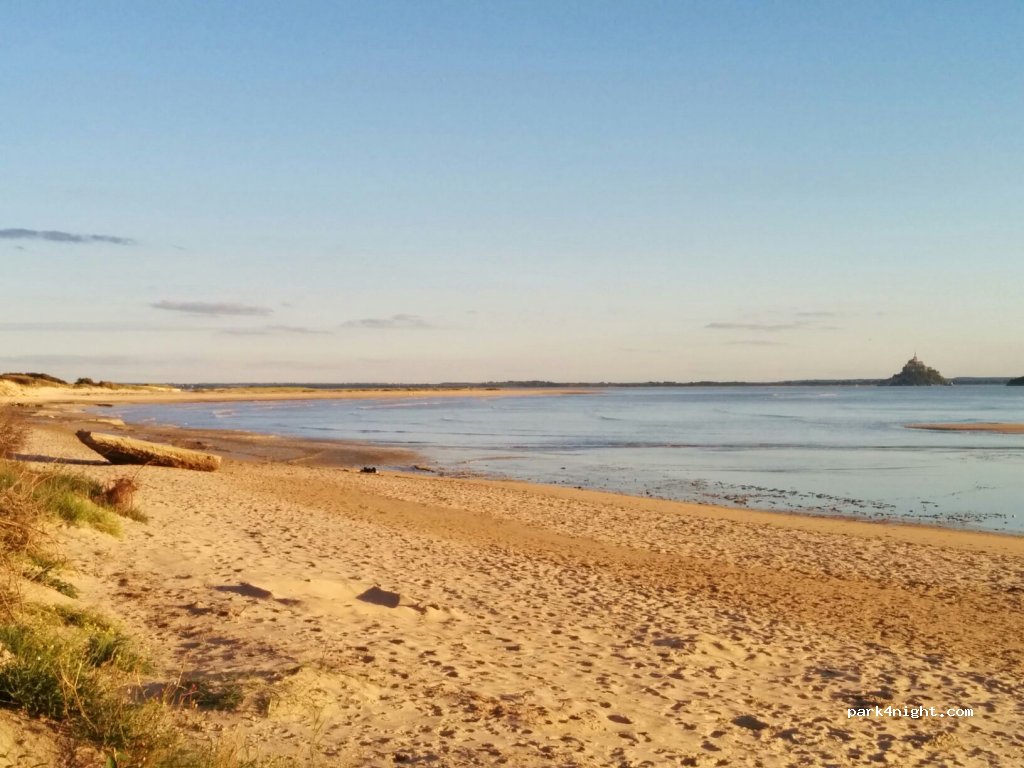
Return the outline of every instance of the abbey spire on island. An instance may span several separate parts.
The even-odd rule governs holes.
[[[920,360],[915,352],[914,356],[907,362],[899,373],[880,383],[880,386],[950,386],[951,382],[946,379],[935,369],[928,366]]]

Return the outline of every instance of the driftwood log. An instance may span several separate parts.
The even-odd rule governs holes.
[[[215,471],[221,466],[221,456],[178,447],[114,435],[81,430],[75,433],[81,442],[108,460],[111,464],[132,464],[179,468],[203,471]]]

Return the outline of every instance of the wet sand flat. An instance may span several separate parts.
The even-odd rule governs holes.
[[[983,432],[1010,434],[1024,434],[1024,424],[1018,423],[924,423],[920,424],[908,424],[903,426],[913,429],[940,431]]]

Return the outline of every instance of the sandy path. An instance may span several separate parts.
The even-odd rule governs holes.
[[[87,531],[68,531],[65,542],[86,601],[101,603],[147,641],[166,679],[178,673],[245,677],[249,696],[240,714],[205,716],[204,728],[224,727],[267,753],[323,758],[322,765],[711,766],[861,765],[873,761],[903,766],[1018,766],[1024,751],[1024,643],[1024,538],[752,513],[518,484],[351,472],[338,469],[228,461],[220,474],[144,468],[138,502],[153,518],[148,525],[128,523],[121,541]],[[846,709],[877,704],[972,707],[972,719],[847,719]],[[75,461],[94,458],[66,433],[37,431],[32,453]],[[78,465],[73,468],[103,479],[124,474],[124,468]],[[374,586],[402,597],[393,608],[386,593],[366,594]]]

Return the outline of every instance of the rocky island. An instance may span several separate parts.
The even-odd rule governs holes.
[[[949,386],[950,382],[941,375],[936,369],[929,367],[919,360],[916,354],[905,365],[901,371],[890,378],[880,383],[880,386],[925,386],[942,385]]]

